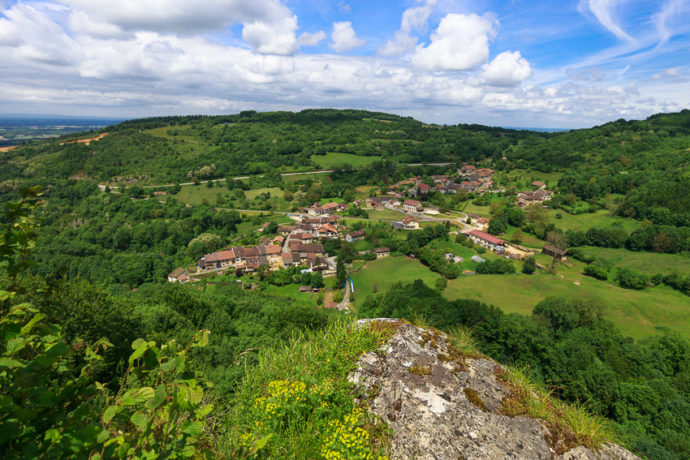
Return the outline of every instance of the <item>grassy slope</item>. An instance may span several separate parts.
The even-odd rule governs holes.
[[[666,274],[670,274],[676,271],[685,275],[690,275],[690,257],[674,254],[667,254],[648,252],[637,252],[624,249],[601,248],[595,247],[584,247],[583,249],[586,254],[591,255],[615,267],[622,266],[630,268],[651,275],[658,273]]]
[[[398,282],[409,283],[417,279],[422,279],[427,285],[434,286],[435,281],[441,276],[432,272],[418,261],[404,256],[392,256],[367,263],[364,267],[352,276],[354,282],[355,292],[355,306],[361,305],[367,296],[374,293],[374,287],[376,287],[378,293],[384,293],[389,290],[392,285]]]
[[[621,225],[628,233],[639,227],[640,223],[632,219],[623,218],[618,216],[612,216],[608,210],[599,210],[593,213],[589,213],[574,215],[569,214],[561,210],[549,210],[548,214],[552,222],[559,228],[563,230],[585,231],[592,227],[602,227],[614,225]],[[556,214],[560,214],[563,217],[560,219],[555,218]]]
[[[690,339],[690,302],[688,297],[668,287],[661,286],[641,291],[623,289],[611,282],[603,282],[581,275],[582,266],[579,262],[571,266],[560,266],[556,275],[541,273],[533,275],[486,275],[462,276],[455,280],[450,280],[444,294],[449,299],[471,298],[501,307],[505,312],[529,315],[536,304],[549,296],[583,299],[595,299],[601,301],[607,306],[606,315],[627,335],[638,338],[658,333],[666,328],[677,332]],[[404,257],[390,257],[367,263],[365,267],[353,275],[355,286],[355,306],[361,305],[367,295],[372,294],[375,285],[378,293],[384,293],[396,282],[408,283],[420,278],[431,287],[440,276],[432,272],[418,261]],[[546,266],[551,258],[539,255],[538,262]],[[462,269],[472,269],[474,262],[463,262]],[[522,265],[515,263],[518,272]],[[471,255],[457,251],[462,256]],[[491,258],[490,253],[481,256]]]
[[[595,299],[603,302],[607,307],[606,314],[625,334],[638,338],[657,333],[666,328],[675,331],[690,339],[690,301],[688,297],[668,287],[661,286],[641,291],[623,289],[613,283],[600,281],[581,275],[581,263],[571,267],[561,266],[556,275],[541,273],[533,275],[480,275],[450,280],[444,294],[449,299],[470,298],[480,300],[486,303],[499,306],[506,312],[513,313],[530,314],[536,304],[547,297],[552,296],[581,299]],[[549,258],[540,255],[537,260],[544,265]]]
[[[313,155],[311,158],[313,162],[317,164],[320,168],[327,169],[331,169],[336,167],[349,165],[355,167],[366,165],[382,159],[380,156],[358,156],[354,154],[329,152],[325,155]]]

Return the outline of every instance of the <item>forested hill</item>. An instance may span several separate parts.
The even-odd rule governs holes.
[[[91,133],[32,143],[13,150],[1,152],[0,183],[4,185],[75,177],[113,183],[120,182],[158,184],[200,179],[264,173],[279,170],[283,172],[315,170],[319,168],[318,156],[336,153],[407,163],[430,162],[473,162],[492,157],[496,169],[531,168],[544,171],[573,169],[582,166],[604,166],[617,170],[675,170],[688,167],[688,148],[690,144],[690,111],[653,116],[643,121],[617,121],[593,128],[559,133],[544,133],[470,125],[442,126],[425,124],[408,117],[366,111],[322,109],[297,112],[242,112],[236,115],[171,117],[132,120]],[[93,141],[86,140],[107,133],[104,137]]]

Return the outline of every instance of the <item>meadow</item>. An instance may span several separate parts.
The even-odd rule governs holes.
[[[556,275],[539,272],[533,275],[516,274],[512,275],[478,275],[461,277],[450,281],[443,294],[450,299],[474,299],[501,307],[505,312],[530,315],[535,305],[546,298],[554,296],[582,300],[592,300],[602,302],[605,306],[605,316],[619,327],[623,333],[638,339],[667,330],[671,330],[677,332],[686,338],[690,338],[690,301],[687,296],[666,286],[660,286],[640,291],[624,289],[610,282],[600,281],[581,274],[580,264],[569,267],[559,265]],[[550,266],[550,257],[538,256],[538,262],[546,266]]]
[[[325,155],[312,155],[311,159],[319,168],[326,169],[333,169],[337,167],[342,167],[348,165],[354,167],[358,167],[365,166],[371,163],[381,160],[381,156],[358,156],[353,154],[332,152],[329,152]]]
[[[417,260],[404,256],[390,256],[384,258],[369,262],[361,269],[352,275],[355,291],[355,308],[363,303],[368,295],[387,292],[393,285],[399,282],[406,283],[410,283],[417,279],[422,279],[427,285],[434,286],[437,279],[441,278],[441,276],[431,271]]]
[[[651,275],[659,273],[666,275],[676,272],[685,275],[690,275],[690,257],[678,254],[671,254],[648,252],[639,252],[622,249],[591,247],[587,246],[581,248],[586,255],[595,257],[606,265],[614,267],[626,267]],[[690,297],[687,302],[690,303]]]

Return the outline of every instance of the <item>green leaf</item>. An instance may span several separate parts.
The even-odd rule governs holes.
[[[25,334],[29,333],[34,326],[46,316],[46,315],[42,313],[38,313],[33,316],[33,318],[21,329],[21,333]]]
[[[105,442],[110,436],[110,432],[107,430],[102,430],[98,436],[97,439],[97,443],[99,443],[100,444]]]
[[[3,357],[1,358],[0,359],[0,367],[15,368],[23,368],[27,366],[20,361],[9,358]]]
[[[213,409],[213,405],[211,404],[207,404],[202,406],[196,411],[196,415],[198,418],[202,418],[209,414],[212,410]]]
[[[147,342],[140,338],[136,338],[138,339],[134,340],[131,346],[133,350],[135,350],[139,348],[144,344]]]
[[[146,428],[146,426],[150,418],[145,414],[141,412],[135,412],[130,418],[130,420],[136,427],[139,431],[143,432]]]
[[[255,453],[264,448],[268,443],[271,438],[272,438],[273,434],[270,434],[260,439],[256,440],[253,446],[252,451]]]
[[[149,345],[145,342],[142,339],[141,343],[142,342],[139,346],[130,356],[128,361],[131,366],[134,362],[134,361],[138,359],[149,349]]]
[[[44,436],[44,439],[48,441],[55,442],[60,440],[61,436],[60,432],[56,429],[51,429],[47,430]]]
[[[182,426],[182,432],[189,435],[194,437],[198,437],[202,433],[203,429],[203,423],[200,421],[186,421]]]
[[[192,347],[204,347],[208,345],[209,341],[210,330],[205,329],[197,332],[195,336],[195,341]]]
[[[118,411],[118,406],[110,406],[105,410],[103,414],[102,419],[104,423],[109,423],[116,414]]]

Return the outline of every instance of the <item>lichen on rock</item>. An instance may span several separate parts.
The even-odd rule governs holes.
[[[574,447],[565,452],[559,452],[553,440],[555,436],[541,420],[523,416],[510,417],[502,414],[502,403],[511,393],[510,387],[496,377],[506,370],[501,364],[483,356],[466,354],[454,348],[442,332],[421,328],[398,320],[379,319],[359,321],[369,325],[373,322],[395,322],[396,331],[379,350],[361,355],[357,369],[349,377],[360,389],[360,397],[367,400],[370,410],[387,423],[392,432],[390,451],[391,459],[489,459],[512,458],[557,459],[638,459],[635,455],[617,445],[607,444],[600,446],[597,451],[581,446]]]

